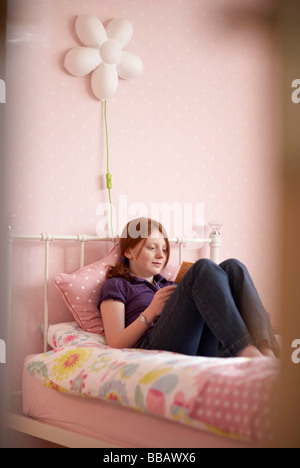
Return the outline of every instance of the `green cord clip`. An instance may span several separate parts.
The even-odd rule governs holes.
[[[112,187],[112,175],[111,173],[107,173],[106,176],[106,187],[109,189],[113,188]]]

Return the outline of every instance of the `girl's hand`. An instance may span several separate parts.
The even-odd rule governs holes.
[[[171,296],[175,290],[177,286],[175,285],[172,285],[164,287],[156,292],[150,305],[148,308],[149,312],[147,315],[150,319],[150,315],[151,313],[151,320],[153,320],[160,315],[164,307]]]

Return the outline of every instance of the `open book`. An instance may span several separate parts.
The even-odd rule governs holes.
[[[193,262],[189,262],[183,261],[177,275],[175,279],[175,283],[179,283],[187,272],[193,265],[194,264]]]

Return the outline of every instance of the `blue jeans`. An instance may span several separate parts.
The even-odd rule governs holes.
[[[139,347],[145,349],[156,349],[170,351],[190,355],[234,357],[248,345],[253,343],[256,347],[264,339],[278,357],[280,354],[279,347],[275,338],[268,315],[261,301],[247,269],[243,264],[234,259],[228,260],[218,265],[207,259],[203,259],[196,262],[183,278],[165,306],[152,332],[146,336]]]

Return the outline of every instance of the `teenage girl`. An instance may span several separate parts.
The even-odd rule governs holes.
[[[121,257],[115,266],[109,266],[107,273],[107,280],[101,292],[99,304],[108,346],[116,348],[137,348],[163,350],[191,355],[229,357],[241,356],[250,357],[274,356],[279,357],[280,351],[270,323],[269,317],[264,308],[250,276],[245,266],[237,260],[228,260],[218,265],[207,259],[198,260],[176,286],[161,275],[168,262],[170,254],[170,246],[166,232],[160,223],[147,218],[138,218],[128,223],[122,233],[120,240]]]

